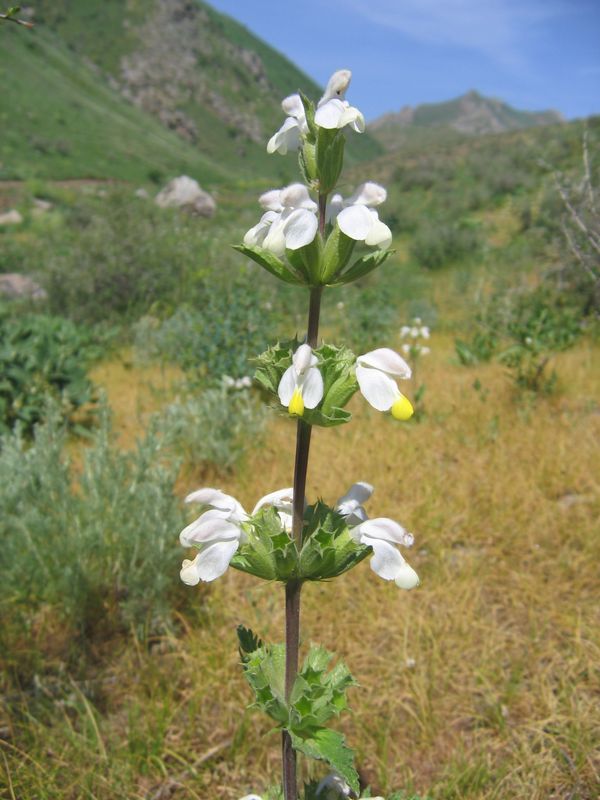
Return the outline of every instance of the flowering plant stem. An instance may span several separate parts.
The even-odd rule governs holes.
[[[292,535],[300,551],[302,542],[304,503],[312,427],[300,418],[297,425],[296,449],[293,488],[293,514]],[[285,615],[285,639],[286,647],[285,684],[286,700],[290,696],[298,670],[300,626],[300,607],[301,581],[289,581],[285,587],[286,610]],[[282,767],[284,796],[285,800],[297,800],[296,754],[293,748],[290,734],[286,731],[282,732]],[[321,300],[323,287],[311,287],[310,294],[307,335],[307,343],[312,349],[317,347]],[[319,195],[319,228],[322,234],[325,228],[326,195]]]

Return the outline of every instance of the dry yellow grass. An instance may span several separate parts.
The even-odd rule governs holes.
[[[600,376],[598,349],[586,344],[556,359],[562,392],[534,403],[517,397],[501,368],[493,364],[470,370],[453,365],[451,339],[433,335],[431,356],[423,360],[419,379],[427,383],[426,417],[418,424],[396,424],[354,399],[354,424],[314,433],[307,494],[333,502],[354,480],[370,480],[377,488],[368,506],[369,514],[393,516],[415,533],[416,543],[408,558],[423,579],[419,589],[407,594],[380,580],[365,563],[334,583],[307,585],[303,591],[302,626],[304,647],[313,640],[333,650],[347,662],[361,686],[351,692],[352,714],[341,723],[373,788],[384,794],[402,788],[441,800],[596,800],[600,791],[600,638],[599,634]],[[41,785],[62,775],[69,787],[61,797],[132,798],[238,798],[248,791],[261,791],[279,775],[279,741],[258,713],[243,710],[251,698],[237,663],[235,625],[248,624],[267,640],[278,641],[283,637],[282,590],[230,569],[223,578],[198,592],[199,618],[181,620],[182,630],[149,650],[127,647],[108,672],[115,680],[105,694],[96,727],[69,736],[56,731],[39,768]],[[254,453],[240,475],[203,477],[236,495],[247,507],[269,490],[291,484],[294,425],[274,420],[265,448]],[[129,376],[109,367],[103,375],[125,444],[135,432],[133,408],[114,394],[130,396]],[[48,728],[38,722],[40,745]],[[15,758],[11,768],[16,779],[21,763]],[[190,477],[181,492],[197,488]],[[85,760],[79,738],[86,736]],[[483,388],[472,388],[477,376]]]
[[[598,351],[586,346],[560,357],[557,366],[564,391],[557,397],[530,405],[515,396],[501,369],[492,365],[476,371],[484,390],[473,390],[475,372],[450,366],[450,342],[434,338],[432,360],[423,362],[422,377],[427,384],[428,415],[420,425],[398,426],[356,399],[356,422],[339,430],[315,431],[308,495],[333,501],[356,479],[373,481],[377,487],[368,509],[372,515],[392,515],[416,533],[416,545],[411,560],[422,576],[422,588],[407,595],[377,578],[365,564],[334,584],[306,586],[303,601],[303,637],[329,646],[348,662],[361,686],[353,695],[354,717],[345,725],[365,771],[382,792],[406,786],[441,797],[508,798],[593,797],[600,786],[593,745],[600,746],[598,604],[600,435],[600,372],[593,366]],[[197,708],[187,723],[205,730],[193,750],[199,754],[240,728],[240,706],[248,697],[236,664],[234,628],[238,622],[248,623],[269,640],[282,639],[282,591],[231,571],[211,588],[205,626],[191,632],[164,661],[184,700]],[[278,741],[256,736],[267,728],[258,715],[244,718],[233,760],[218,761],[223,797],[233,797],[245,786],[262,785],[277,772]],[[249,506],[265,491],[291,483],[294,425],[275,423],[266,450],[254,454],[244,474],[219,483]],[[242,784],[232,789],[229,768]],[[173,736],[181,723],[175,716]]]

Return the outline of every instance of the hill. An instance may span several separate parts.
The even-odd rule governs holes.
[[[284,57],[233,20],[201,2],[182,0],[143,0],[126,4],[96,0],[40,0],[35,6],[35,31],[1,29],[0,72],[3,88],[0,100],[3,140],[0,146],[0,177],[93,177],[158,178],[157,173],[171,174],[184,168],[208,183],[236,176],[277,176],[285,179],[295,166],[267,156],[264,144],[282,122],[281,98],[301,87],[316,99],[322,90]],[[350,160],[360,161],[378,154],[381,147],[365,134],[350,141]]]
[[[404,107],[398,112],[384,115],[371,123],[371,132],[386,149],[392,149],[407,140],[414,131],[419,137],[424,129],[451,131],[466,135],[478,135],[504,132],[542,125],[553,124],[564,121],[562,115],[555,111],[530,112],[518,110],[499,99],[486,97],[473,90],[457,98],[445,102]]]

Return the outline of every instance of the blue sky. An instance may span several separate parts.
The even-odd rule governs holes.
[[[353,82],[347,98],[370,119],[406,105],[447,100],[473,88],[525,110],[559,109],[568,119],[600,112],[600,0],[398,0],[302,0],[295,2],[280,0],[209,0],[214,7],[232,16],[285,55],[323,86],[334,70],[347,67],[353,71]]]

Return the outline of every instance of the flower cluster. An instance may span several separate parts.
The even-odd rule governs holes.
[[[241,390],[249,388],[252,386],[252,378],[249,376],[244,376],[240,378],[236,379],[228,375],[222,375],[222,383],[224,387],[228,389]]]
[[[198,551],[193,559],[184,559],[180,578],[188,585],[214,581],[231,566],[256,577],[286,584],[286,644],[266,644],[244,625],[238,628],[242,666],[258,706],[267,713],[283,733],[283,794],[287,800],[297,800],[295,752],[327,762],[332,773],[318,783],[312,783],[307,794],[320,800],[359,797],[359,776],[342,734],[325,726],[346,706],[345,691],[355,683],[348,669],[338,660],[331,669],[332,654],[319,647],[311,647],[302,666],[298,666],[300,590],[305,582],[330,580],[341,575],[369,557],[372,572],[401,589],[410,590],[419,585],[418,575],[402,555],[415,539],[400,523],[387,517],[369,517],[365,507],[374,491],[370,483],[357,482],[331,506],[320,499],[310,506],[304,497],[312,426],[333,427],[352,419],[346,406],[357,391],[374,408],[398,420],[408,420],[416,410],[398,384],[415,374],[402,355],[384,346],[357,356],[346,346],[318,342],[321,296],[324,288],[353,283],[379,268],[391,254],[392,231],[379,217],[379,209],[388,197],[385,188],[368,180],[345,195],[336,190],[343,167],[346,128],[360,134],[366,129],[363,114],[345,99],[351,78],[350,70],[339,70],[332,75],[321,98],[316,104],[300,93],[287,96],[281,104],[286,118],[267,143],[267,152],[284,155],[296,149],[303,181],[264,192],[259,199],[263,216],[247,231],[237,249],[279,280],[311,290],[306,340],[279,341],[257,357],[254,380],[297,425],[294,486],[264,494],[249,513],[236,498],[216,488],[202,488],[186,497],[186,502],[200,504],[200,515],[180,532],[180,543]],[[429,329],[418,320],[402,329],[402,351],[414,360],[429,351],[419,342],[429,338]],[[232,389],[248,388],[251,379],[223,377],[223,385]],[[251,793],[241,800],[262,800]]]
[[[259,202],[266,211],[257,225],[250,229],[244,236],[244,244],[248,246],[259,246],[277,255],[283,255],[286,249],[296,250],[311,243],[316,235],[318,224],[316,215],[317,205],[310,197],[307,188],[302,184],[296,183],[279,190],[271,190],[260,196]]]
[[[193,560],[184,559],[180,574],[181,580],[188,585],[197,585],[200,581],[210,582],[223,575],[241,544],[247,540],[245,525],[258,510],[268,505],[272,506],[277,510],[284,529],[291,530],[291,505],[292,489],[283,489],[261,497],[250,516],[235,498],[215,488],[204,488],[187,495],[185,503],[197,503],[207,508],[199,517],[181,531],[179,538],[183,547],[196,547],[199,551]]]
[[[236,499],[215,488],[203,488],[186,497],[187,503],[198,503],[207,508],[199,517],[183,529],[179,536],[183,547],[197,547],[199,552],[193,560],[184,559],[180,575],[182,581],[189,585],[197,585],[200,581],[210,582],[223,575],[241,544],[246,543],[253,524],[253,519],[263,508],[270,507],[275,510],[282,530],[289,534],[292,530],[293,510],[293,488],[276,490],[260,498],[250,515]],[[366,482],[357,482],[336,503],[335,510],[344,520],[354,543],[372,549],[371,569],[380,577],[389,581],[393,580],[399,588],[412,589],[420,583],[417,574],[400,553],[396,546],[411,547],[415,538],[395,521],[384,517],[369,519],[363,505],[373,493],[373,487]]]
[[[390,411],[394,418],[400,420],[408,420],[413,412],[412,404],[398,389],[397,379],[411,379],[411,369],[402,357],[389,348],[380,348],[357,357],[354,372],[359,390],[371,406],[379,411],[385,412]],[[323,399],[324,391],[324,382],[318,366],[318,358],[307,344],[301,344],[292,356],[292,364],[285,370],[278,386],[278,394],[281,404],[286,407],[291,415],[303,417],[305,409],[315,409]]]
[[[318,104],[314,117],[315,125],[327,130],[340,129],[349,126],[354,130],[361,133],[365,130],[364,115],[356,108],[351,106],[344,98],[351,79],[351,72],[347,70],[339,70],[331,76],[324,94]],[[300,94],[294,94],[285,98],[281,103],[283,111],[287,116],[281,128],[272,136],[267,145],[267,152],[271,154],[277,152],[284,155],[290,150],[296,150],[300,146],[302,139],[309,131],[305,108]]]
[[[417,317],[412,320],[411,325],[402,325],[400,332],[400,337],[407,340],[402,345],[402,352],[406,355],[413,359],[430,354],[430,350],[429,346],[423,345],[420,340],[427,341],[430,339],[430,330],[428,326],[422,324],[421,318]]]

